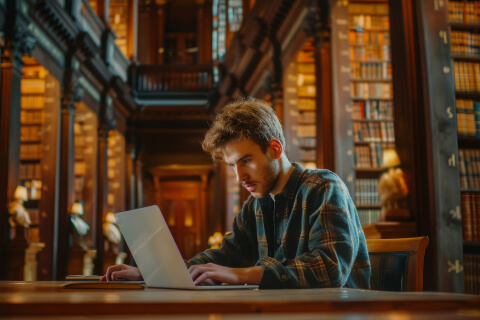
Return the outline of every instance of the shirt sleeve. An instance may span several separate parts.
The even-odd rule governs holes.
[[[311,226],[308,235],[308,251],[292,259],[285,258],[280,261],[270,257],[260,259],[256,263],[264,268],[264,274],[259,288],[294,288],[317,287],[343,287],[348,279],[359,247],[358,229],[356,221],[358,221],[356,210],[345,186],[337,183],[331,182],[321,190],[324,194],[323,200],[314,208],[309,222]]]
[[[255,265],[255,260],[252,255],[251,243],[246,233],[243,216],[244,209],[235,217],[232,228],[232,232],[226,233],[222,241],[222,245],[220,249],[208,249],[198,254],[194,257],[186,262],[187,268],[193,265],[200,264],[213,263],[229,267],[246,267]]]

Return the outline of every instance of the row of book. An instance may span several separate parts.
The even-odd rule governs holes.
[[[394,145],[392,144],[374,143],[370,143],[367,145],[358,145],[354,147],[354,163],[356,168],[381,168],[382,164],[383,150],[387,148],[390,148]]]
[[[480,101],[476,101],[469,99],[456,99],[456,106],[457,122],[458,134],[464,136],[475,136],[480,139]]]
[[[316,86],[314,85],[306,85],[302,86],[299,86],[298,89],[298,96],[304,97],[308,97],[315,98],[316,94]]]
[[[463,189],[480,189],[480,149],[459,149],[458,154],[458,158],[460,177],[460,187]]]
[[[379,209],[357,209],[357,211],[361,225],[367,225],[375,223],[377,223],[380,219],[381,210]]]
[[[480,34],[466,31],[451,31],[451,50],[454,55],[473,56],[480,56]]]
[[[43,128],[40,126],[21,126],[20,129],[20,140],[21,142],[32,141],[38,141],[42,139],[43,133]]]
[[[349,15],[349,28],[352,29],[375,30],[389,30],[390,28],[389,20],[388,16],[377,15],[363,14],[357,15]]]
[[[309,137],[305,137],[303,138],[297,138],[298,144],[301,147],[308,148],[312,148],[316,146],[316,138]]]
[[[393,95],[393,87],[391,82],[374,83],[364,82],[351,82],[351,97],[359,99],[392,99]]]
[[[352,114],[352,119],[371,120],[393,120],[393,113],[394,111],[393,106],[393,102],[389,100],[366,100],[364,101],[353,101],[352,106],[353,107]]]
[[[21,110],[20,113],[20,120],[21,124],[43,124],[45,118],[45,114],[43,110],[34,110],[36,111],[30,110]]]
[[[365,31],[349,30],[349,45],[364,45],[377,46],[390,45],[390,31]]]
[[[44,79],[32,78],[22,78],[21,83],[21,93],[24,94],[44,94],[45,92],[45,83]]]
[[[34,94],[32,94],[26,95],[25,94],[21,96],[21,108],[24,109],[43,109],[44,107],[45,99],[44,95]]]
[[[316,109],[316,104],[315,99],[309,98],[299,98],[298,101],[298,110],[301,111],[315,111]]]
[[[359,78],[373,80],[391,80],[392,76],[392,69],[391,62],[385,61],[372,62],[368,62],[350,61],[350,74],[351,78]]]
[[[31,179],[23,181],[24,184],[27,189],[28,197],[29,200],[39,200],[41,197],[42,184],[42,180],[38,179]]]
[[[467,241],[480,241],[480,193],[462,192],[461,195],[462,226],[463,230],[463,239]]]
[[[366,122],[362,122],[354,121],[353,126],[354,142],[382,142],[386,143],[395,141],[394,130],[394,125],[392,121],[384,121]]]
[[[298,113],[298,122],[303,123],[313,124],[316,123],[316,112],[314,111],[304,111],[300,110]]]
[[[359,206],[380,206],[380,200],[377,187],[378,185],[378,179],[355,179],[355,204]]]
[[[448,20],[453,23],[470,24],[475,24],[480,23],[480,1],[470,1],[466,2],[462,1],[448,1]]]
[[[41,177],[41,165],[37,163],[28,163],[24,164],[20,164],[20,180],[35,179],[40,179]]]
[[[370,45],[368,46],[350,46],[350,61],[379,61],[377,60],[386,61],[391,61],[391,52],[390,45],[378,45],[374,46]]]
[[[23,160],[39,159],[42,157],[43,153],[43,144],[38,143],[40,144],[20,144],[20,159]]]
[[[455,90],[458,92],[475,92],[480,93],[480,63],[472,62],[462,62],[454,61],[454,70]]]
[[[298,158],[303,162],[315,162],[316,156],[316,150],[314,149],[299,149],[298,152]]]
[[[312,137],[316,137],[316,125],[299,125],[297,129],[297,135],[299,138]]]
[[[389,11],[389,7],[388,4],[382,3],[372,3],[368,5],[357,3],[349,3],[348,6],[348,13],[352,15],[357,14],[371,14],[384,15],[388,15]]]
[[[480,294],[480,254],[464,254],[464,259],[463,263],[464,267],[464,289],[465,293],[470,294]]]

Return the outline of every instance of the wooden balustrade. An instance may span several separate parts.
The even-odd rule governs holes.
[[[213,89],[213,70],[212,65],[208,64],[209,65],[190,65],[174,66],[152,65],[142,65],[137,68],[135,90],[136,88],[137,93],[148,93],[185,92],[208,91]]]

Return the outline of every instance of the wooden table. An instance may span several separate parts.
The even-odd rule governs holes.
[[[234,319],[249,314],[261,319],[290,319],[294,316],[295,320],[306,319],[314,314],[316,318],[337,318],[354,313],[364,315],[366,319],[380,319],[388,314],[402,314],[417,315],[420,319],[435,316],[436,319],[449,319],[473,316],[480,317],[480,296],[459,294],[432,292],[417,292],[401,293],[348,289],[246,290],[195,291],[149,288],[138,290],[100,289],[63,289],[59,286],[64,282],[15,282],[0,282],[0,318],[24,316],[61,316],[70,319],[81,316],[92,316],[104,319],[133,318],[146,319],[155,316],[164,316],[191,319],[211,319],[211,315],[224,319]]]

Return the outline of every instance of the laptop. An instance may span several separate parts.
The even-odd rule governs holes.
[[[122,234],[134,258],[147,286],[151,287],[200,290],[241,289],[257,289],[259,285],[213,285],[195,286],[182,257],[171,234],[167,224],[158,206],[157,205],[136,209],[115,214],[116,220]]]

